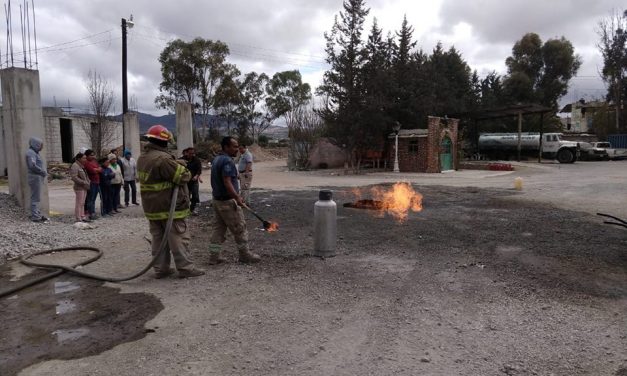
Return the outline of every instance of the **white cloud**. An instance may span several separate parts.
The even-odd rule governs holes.
[[[134,13],[136,26],[129,31],[129,94],[136,96],[140,111],[157,112],[154,102],[160,80],[159,53],[171,38],[191,39],[196,36],[221,40],[229,44],[231,51],[230,61],[237,64],[242,72],[263,71],[270,75],[280,70],[299,69],[306,80],[314,87],[318,85],[325,69],[323,32],[331,29],[334,16],[342,9],[340,0],[297,0],[289,2],[274,0],[197,1],[193,0],[163,1],[136,0],[131,2],[120,0],[47,0],[36,2],[38,43],[40,49],[53,45],[58,47],[40,51],[39,60],[43,104],[52,104],[54,96],[59,104],[69,101],[79,107],[84,106],[86,96],[83,81],[89,69],[96,70],[109,79],[117,95],[119,110],[121,93],[121,62],[120,19]],[[371,9],[364,30],[365,39],[374,16],[385,33],[398,31],[405,14],[419,46],[429,53],[439,40],[446,48],[455,45],[472,68],[483,74],[495,70],[501,74],[505,73],[504,59],[511,53],[511,46],[526,32],[537,32],[544,40],[563,35],[572,42],[584,63],[580,71],[581,78],[572,81],[573,90],[567,98],[603,93],[601,81],[595,78],[601,60],[595,46],[597,37],[594,31],[597,21],[608,15],[611,8],[620,9],[625,6],[618,0],[581,1],[493,0],[455,1],[371,0],[367,4]],[[86,38],[72,43],[60,44],[81,38]],[[20,29],[14,18],[14,29]]]

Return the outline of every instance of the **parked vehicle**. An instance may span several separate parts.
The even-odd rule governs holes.
[[[580,150],[580,160],[609,160],[610,158],[605,148],[597,147],[597,143],[579,142]]]
[[[616,160],[627,159],[627,149],[619,148],[613,148],[609,142],[596,142],[591,144],[597,148],[601,148],[605,150],[610,160]]]
[[[485,133],[479,135],[478,145],[480,154],[492,159],[508,160],[517,156],[518,151],[518,133]],[[578,159],[580,151],[577,142],[562,140],[562,133],[544,133],[542,136],[542,157],[548,159],[556,159],[561,163],[573,163]],[[526,156],[537,157],[540,150],[540,133],[521,133],[520,139],[521,149],[521,155]]]

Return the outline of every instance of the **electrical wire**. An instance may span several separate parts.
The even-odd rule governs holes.
[[[110,29],[104,31],[89,35],[84,37],[69,41],[63,42],[56,44],[30,50],[26,51],[26,53],[33,52],[41,53],[51,49],[54,51],[61,51],[65,49],[57,49],[59,47],[75,43],[81,41],[94,38],[101,35],[112,32],[114,29]],[[87,46],[92,44],[80,44],[82,45],[68,47],[71,48],[75,48]],[[111,41],[112,40],[122,38],[120,37],[114,38],[110,37],[107,41]],[[13,55],[22,55],[22,52],[18,52]],[[102,41],[95,43],[104,43]]]

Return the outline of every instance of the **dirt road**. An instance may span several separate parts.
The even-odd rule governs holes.
[[[249,218],[252,247],[264,257],[262,263],[254,266],[237,265],[231,241],[228,264],[209,268],[206,248],[211,212],[201,205],[201,216],[190,219],[195,260],[210,271],[203,277],[187,280],[155,280],[149,275],[121,285],[92,286],[48,296],[35,288],[2,303],[0,315],[14,319],[0,323],[0,332],[19,336],[22,347],[35,347],[44,340],[51,348],[48,354],[17,355],[12,346],[0,347],[0,368],[9,374],[38,375],[60,374],[71,375],[149,374],[182,375],[298,374],[371,375],[627,375],[627,230],[604,225],[591,213],[601,206],[620,217],[624,208],[609,205],[623,188],[610,183],[600,190],[602,179],[617,179],[626,173],[621,170],[606,176],[602,166],[589,165],[564,173],[555,166],[530,167],[516,174],[488,172],[462,172],[434,177],[421,175],[337,176],[326,172],[285,174],[278,165],[268,164],[265,175],[258,168],[254,181],[265,189],[253,192],[253,203],[262,215],[281,223],[279,233],[260,232],[258,220]],[[333,186],[338,204],[355,199],[347,188],[381,181],[420,180],[414,187],[424,195],[424,210],[401,224],[389,217],[380,218],[367,211],[340,207],[338,211],[338,255],[324,260],[310,257],[313,208],[318,186]],[[32,316],[25,313],[69,299],[75,306],[71,314],[81,318],[80,329],[99,325],[104,318],[88,319],[108,305],[81,295],[76,291],[117,287],[120,294],[102,294],[106,304],[124,307],[136,300],[146,311],[133,313],[133,331],[124,310],[111,309],[105,320],[111,331],[73,332],[79,337],[62,339],[53,331],[75,329],[64,313]],[[105,258],[91,269],[122,274],[139,267],[147,257],[141,234],[125,239],[129,249],[107,249]],[[567,207],[580,200],[577,186],[596,197],[576,204],[581,211],[564,210],[551,205],[552,199]],[[510,189],[515,175],[525,178],[525,189],[521,194]],[[7,265],[2,273],[2,284],[14,273],[15,265]],[[91,342],[106,342],[95,353]],[[572,176],[591,176],[581,183]],[[84,283],[65,276],[70,283]]]

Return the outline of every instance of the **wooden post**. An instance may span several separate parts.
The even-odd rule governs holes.
[[[522,123],[522,111],[519,111],[518,116],[518,135],[517,154],[517,159],[520,163],[521,157],[521,143]]]
[[[542,163],[542,154],[543,134],[543,120],[544,112],[541,113],[540,131],[538,159],[538,163]]]

